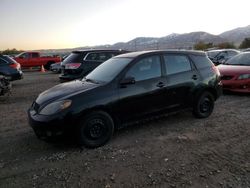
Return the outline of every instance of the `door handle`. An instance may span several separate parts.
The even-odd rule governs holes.
[[[193,75],[192,78],[193,80],[197,80],[198,79],[197,75]]]
[[[156,86],[160,88],[164,87],[166,85],[162,82],[159,82]]]

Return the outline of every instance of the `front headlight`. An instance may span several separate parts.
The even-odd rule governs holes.
[[[42,109],[39,113],[39,114],[44,115],[51,115],[63,110],[67,108],[71,105],[72,101],[70,100],[64,100],[62,101],[57,101],[49,104]]]
[[[250,79],[250,74],[243,74],[239,76],[238,79],[239,80],[246,79]]]

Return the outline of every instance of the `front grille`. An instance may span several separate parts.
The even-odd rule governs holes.
[[[235,76],[227,75],[222,75],[221,78],[221,80],[230,80]]]

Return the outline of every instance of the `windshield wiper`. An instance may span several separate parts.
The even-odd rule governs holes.
[[[94,84],[98,84],[100,83],[94,80],[85,78],[85,81],[87,82],[96,83]]]

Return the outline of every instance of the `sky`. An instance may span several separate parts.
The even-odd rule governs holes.
[[[250,25],[249,14],[250,0],[147,0],[0,0],[0,50],[15,48],[21,50],[54,49],[69,48],[98,45],[111,44],[118,42],[126,42],[137,37],[162,37],[172,33],[186,33],[196,31],[205,31],[214,34],[219,34],[225,31],[236,28]]]

